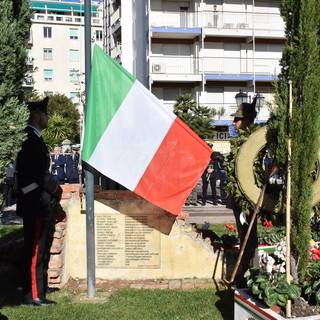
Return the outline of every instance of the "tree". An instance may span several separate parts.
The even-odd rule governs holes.
[[[57,94],[50,96],[48,107],[48,110],[51,115],[49,122],[48,128],[43,131],[43,135],[46,142],[50,148],[57,144],[61,144],[62,140],[68,139],[72,141],[72,143],[80,143],[80,129],[79,122],[80,116],[79,112],[74,104],[73,104],[71,99],[62,94],[55,93]]]
[[[315,165],[319,148],[320,124],[320,93],[319,89],[320,61],[319,31],[320,19],[320,2],[316,0],[284,0],[281,5],[281,13],[286,23],[286,33],[287,39],[281,62],[282,69],[277,89],[276,100],[278,107],[273,113],[270,120],[270,140],[273,141],[270,146],[280,166],[286,166],[287,162],[286,144],[287,134],[291,135],[292,141],[292,179],[291,188],[292,192],[291,213],[291,250],[300,279],[304,278],[309,256],[310,224],[310,215],[312,211],[312,189],[313,177],[312,173],[315,169]],[[292,120],[288,119],[287,107],[289,102],[289,79],[292,83],[292,103],[293,107]],[[289,125],[289,133],[287,129]]]
[[[202,138],[209,136],[214,134],[214,126],[212,126],[214,114],[215,114],[215,110],[208,107],[202,106],[197,105],[190,94],[183,94],[185,95],[180,95],[176,98],[176,102],[173,107],[173,112],[186,124],[197,134]]]
[[[5,170],[9,164],[15,157],[21,146],[21,144],[25,137],[24,130],[28,117],[28,112],[24,100],[24,93],[22,85],[27,71],[27,44],[31,22],[31,13],[29,0],[4,0],[0,2],[0,184],[3,185]],[[4,197],[2,191],[0,194],[0,205],[2,208]]]
[[[48,128],[44,129],[42,133],[45,141],[47,145],[50,150],[56,145],[60,145],[62,141],[68,139],[73,135],[73,131],[70,120],[65,118],[59,114],[55,113],[50,116],[50,120],[48,123]]]

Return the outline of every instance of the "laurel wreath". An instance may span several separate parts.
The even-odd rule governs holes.
[[[226,159],[227,163],[226,170],[228,178],[226,189],[227,194],[233,196],[237,204],[242,211],[248,214],[252,213],[254,208],[254,204],[246,198],[246,197],[242,192],[238,183],[235,170],[236,164],[236,159],[240,149],[243,143],[247,141],[248,137],[254,132],[260,128],[261,128],[263,124],[254,124],[249,127],[244,129],[239,129],[238,136],[230,140],[231,146],[231,150]],[[262,187],[263,183],[263,169],[261,165],[262,159],[265,153],[264,151],[261,151],[256,159],[255,159],[253,167],[255,182],[258,187]]]

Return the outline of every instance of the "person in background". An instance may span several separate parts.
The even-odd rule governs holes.
[[[79,150],[79,148],[75,146],[73,146],[72,149],[72,154],[67,156],[66,159],[66,173],[67,179],[70,184],[78,184],[79,182],[79,164],[80,156],[78,152]]]
[[[46,273],[47,262],[46,256],[48,247],[47,242],[48,233],[53,213],[61,198],[62,190],[58,183],[54,181],[49,172],[50,158],[48,150],[41,136],[41,131],[47,127],[48,123],[48,115],[47,111],[48,97],[39,102],[31,102],[27,105],[30,112],[28,124],[25,130],[27,134],[27,139],[22,143],[22,147],[17,156],[16,168],[17,172],[17,215],[23,217],[24,241],[24,278],[23,291],[26,304],[34,306],[41,306],[54,304],[56,302],[46,299],[47,278]]]
[[[214,152],[212,152],[210,158],[210,160],[206,168],[201,177],[202,179],[202,206],[206,206],[207,194],[208,186],[210,182],[210,184],[212,192],[212,199],[213,205],[217,205],[216,181],[217,179],[217,162],[214,157]]]
[[[216,156],[218,168],[218,179],[220,182],[220,195],[221,203],[224,205],[226,205],[227,201],[227,195],[225,189],[227,182],[227,176],[225,168],[226,164],[224,160],[224,156],[220,153],[219,152],[217,156]]]
[[[53,154],[51,157],[51,173],[55,181],[56,181],[61,185],[63,185],[65,182],[65,169],[66,159],[64,155],[60,154],[60,147],[56,146],[53,150]]]
[[[190,195],[188,197],[186,201],[186,204],[184,205],[189,206],[191,204],[195,206],[197,206],[197,189],[196,191],[197,186],[195,186],[192,190]]]

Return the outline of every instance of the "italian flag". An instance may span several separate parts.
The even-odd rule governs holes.
[[[171,111],[129,73],[102,50],[99,46],[95,45],[93,55],[90,87],[86,112],[82,159],[104,175],[112,179],[156,205],[174,214],[179,214],[185,201],[209,162],[212,149],[203,141]]]

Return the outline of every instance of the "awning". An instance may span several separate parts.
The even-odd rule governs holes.
[[[212,147],[213,151],[217,151],[223,154],[228,153],[229,153],[231,149],[231,145],[229,141],[216,141],[212,142],[213,146]]]
[[[43,1],[31,1],[31,9],[36,10],[46,10],[46,7],[48,11],[65,12],[71,12],[84,13],[84,4],[66,3],[55,3]],[[91,6],[91,12],[94,14],[98,13],[97,12],[97,7],[98,6],[95,5]]]

